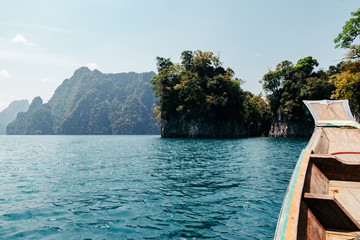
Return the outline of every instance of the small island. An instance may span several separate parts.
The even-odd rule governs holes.
[[[194,138],[236,138],[250,136],[266,135],[269,129],[268,121],[269,113],[266,102],[260,97],[242,90],[240,86],[241,80],[235,77],[234,71],[230,68],[223,68],[219,58],[210,52],[198,51],[186,51],[182,52],[181,57],[182,62],[179,64],[175,64],[168,59],[161,57],[157,57],[157,62],[158,74],[152,78],[151,82],[155,95],[160,98],[159,104],[155,109],[157,116],[161,123],[161,137]]]
[[[167,138],[234,138],[254,136],[293,137],[308,137],[312,134],[314,123],[311,116],[301,101],[308,99],[316,100],[325,99],[342,99],[355,90],[343,87],[346,82],[339,80],[358,68],[359,61],[343,61],[334,66],[330,66],[328,70],[316,69],[319,64],[317,60],[310,56],[301,59],[295,64],[287,60],[282,61],[277,65],[275,70],[271,70],[263,76],[262,83],[266,96],[256,95],[241,89],[242,80],[236,78],[233,69],[222,67],[220,59],[210,52],[199,51],[184,51],[181,55],[181,63],[173,63],[169,58],[157,57],[158,74],[151,79],[152,88],[159,101],[155,108],[156,118],[161,122],[161,136]],[[350,98],[355,115],[358,116],[358,100]]]

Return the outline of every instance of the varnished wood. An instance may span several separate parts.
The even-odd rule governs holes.
[[[356,163],[346,164],[335,156],[331,155],[317,155],[313,154],[315,155],[311,155],[311,162],[313,162],[326,177],[330,180],[355,181],[360,181],[360,164]]]
[[[337,239],[360,240],[360,153],[360,130],[354,129],[331,127],[337,124],[331,123],[326,125],[316,128],[306,148],[299,159],[292,176],[286,195],[274,239],[297,239],[302,240],[309,239],[322,240],[329,239],[333,240]],[[353,121],[347,101],[333,101],[328,100],[318,102],[309,100],[307,104],[316,121],[337,120],[346,120]]]
[[[298,232],[297,239],[300,240],[309,240],[314,239],[325,240],[326,238],[326,232],[325,230],[317,219],[308,207],[306,203],[303,201],[301,202],[299,218]]]
[[[360,225],[352,216],[334,197],[329,195],[318,194],[304,193],[304,200],[307,204],[315,216],[326,230],[336,230],[359,231],[360,229]]]
[[[332,183],[330,184],[329,191],[329,195],[331,195],[349,212],[350,212],[354,219],[360,224],[360,182],[331,181]]]
[[[329,190],[329,181],[327,177],[316,167],[316,165],[311,162],[310,161],[308,168],[304,186],[304,192],[310,193],[327,194],[328,194]]]

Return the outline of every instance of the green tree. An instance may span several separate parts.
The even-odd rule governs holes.
[[[285,60],[278,64],[275,71],[270,71],[264,75],[262,81],[259,81],[263,84],[263,88],[267,94],[271,109],[274,113],[277,110],[280,104],[281,97],[283,90],[283,85],[286,80],[290,78],[291,75],[294,70],[294,66],[292,62]]]
[[[167,120],[172,118],[181,116],[190,119],[198,118],[214,120],[227,119],[241,119],[241,113],[243,110],[244,95],[240,87],[240,80],[234,77],[234,72],[229,68],[225,70],[221,65],[220,59],[210,52],[203,52],[199,50],[197,51],[184,51],[181,55],[182,64],[174,64],[168,59],[157,56],[157,63],[159,74],[152,78],[151,82],[155,94],[160,97],[160,106],[162,119]]]
[[[193,123],[196,129],[202,128],[204,133],[207,127],[214,129],[208,137],[219,137],[218,132],[231,132],[233,133],[221,135],[225,137],[237,132],[236,136],[245,136],[244,132],[248,129],[246,126],[251,125],[253,129],[258,129],[260,125],[256,121],[251,123],[250,116],[258,116],[263,113],[257,108],[264,107],[261,101],[245,94],[241,88],[241,80],[235,77],[234,71],[230,68],[224,68],[221,63],[218,57],[211,52],[198,51],[184,51],[181,55],[181,63],[174,64],[168,58],[157,57],[158,74],[152,78],[151,83],[154,92],[159,98],[159,104],[154,108],[158,118],[161,117],[162,129],[166,132],[171,121],[173,126],[169,131],[186,129],[190,122]],[[188,130],[183,130],[182,138],[187,136],[186,131]],[[254,114],[247,114],[247,111],[252,111]],[[220,131],[221,126],[226,126]],[[225,130],[225,128],[233,130]]]
[[[263,82],[263,87],[268,94],[267,98],[269,101],[271,113],[273,114],[273,119],[274,123],[278,121],[278,119],[293,126],[304,126],[304,128],[313,128],[311,117],[308,116],[302,101],[309,99],[315,100],[318,99],[330,98],[331,94],[334,89],[334,84],[329,81],[329,76],[334,73],[325,72],[321,70],[315,72],[315,67],[319,65],[316,59],[315,59],[310,56],[299,60],[295,65],[288,61],[284,61],[278,64],[275,71],[271,71],[264,75],[262,82]],[[336,72],[340,71],[340,65],[331,69],[332,72]]]
[[[330,77],[331,82],[336,86],[333,92],[331,97],[334,99],[348,99],[354,114],[359,117],[360,115],[360,108],[359,110],[360,102],[360,94],[359,96],[360,88],[360,61],[349,61],[341,63],[341,71],[338,72]]]
[[[269,132],[270,128],[271,118],[272,117],[271,112],[269,106],[262,97],[261,95],[255,95],[249,92],[245,92],[245,113],[244,118],[249,120],[247,124],[249,135],[256,136],[267,136]]]
[[[342,48],[347,48],[349,51],[347,55],[348,58],[353,59],[359,59],[360,57],[360,45],[356,44],[353,44],[354,42],[358,37],[360,33],[360,7],[358,10],[351,13],[352,17],[347,21],[343,27],[343,31],[340,33],[338,35],[334,40],[335,46],[337,48],[341,47]]]

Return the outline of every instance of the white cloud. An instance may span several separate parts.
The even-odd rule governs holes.
[[[0,74],[1,78],[5,78],[6,79],[10,77],[10,74],[7,70],[3,69],[0,71]]]
[[[86,65],[90,70],[93,70],[98,69],[98,65],[95,63],[91,63],[91,62]]]
[[[28,41],[23,35],[18,33],[19,34],[16,34],[14,38],[11,41],[11,42],[16,43],[21,43],[25,45],[28,45],[33,46],[34,44]]]
[[[262,57],[264,55],[261,53],[255,53],[254,56],[257,57]]]
[[[40,80],[45,83],[50,82],[56,82],[56,80],[55,79],[43,78]]]

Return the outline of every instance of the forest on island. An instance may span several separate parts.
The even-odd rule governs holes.
[[[159,104],[155,109],[157,114],[157,118],[161,119],[163,128],[163,136],[172,137],[186,137],[189,135],[192,137],[241,137],[250,135],[257,136],[267,134],[268,126],[269,114],[268,107],[264,100],[259,96],[254,95],[241,89],[241,80],[235,77],[234,71],[230,68],[224,68],[220,62],[219,58],[210,52],[198,51],[184,51],[181,55],[182,62],[178,64],[171,62],[170,59],[159,57],[157,59],[158,74],[152,78],[151,82],[155,95],[160,98]],[[166,128],[169,124],[170,128]]]
[[[276,69],[270,71],[264,75],[261,81],[266,96],[257,95],[244,91],[241,87],[242,81],[235,77],[234,71],[230,68],[224,68],[221,64],[220,59],[210,52],[194,51],[184,51],[181,55],[181,63],[173,63],[169,58],[157,57],[158,74],[152,78],[151,82],[155,95],[161,98],[156,108],[157,118],[162,120],[162,135],[166,137],[180,137],[184,136],[197,137],[210,137],[203,128],[210,128],[225,124],[241,130],[239,135],[250,136],[268,135],[273,136],[310,136],[314,126],[312,118],[301,101],[309,99],[313,100],[328,99],[348,99],[355,117],[360,118],[360,47],[355,41],[359,40],[360,28],[360,9],[351,13],[352,17],[345,24],[342,31],[334,40],[336,48],[344,48],[348,50],[344,60],[326,70],[316,68],[319,64],[317,60],[310,56],[302,58],[295,63],[285,60],[276,65]],[[231,133],[228,137],[235,137]],[[220,126],[217,131],[222,131]],[[174,132],[174,128],[179,130]]]

